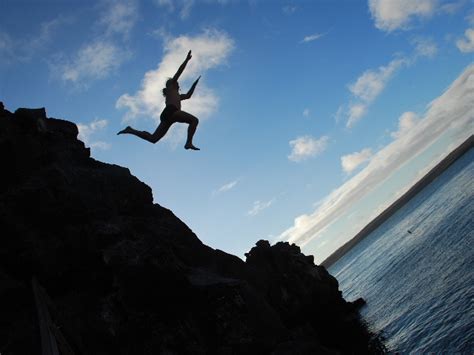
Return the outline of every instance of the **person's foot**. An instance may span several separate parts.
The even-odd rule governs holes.
[[[191,143],[187,143],[184,148],[187,150],[200,150],[200,149],[196,147]]]
[[[132,128],[129,126],[126,127],[126,128],[117,133],[117,135],[130,133],[132,132]]]

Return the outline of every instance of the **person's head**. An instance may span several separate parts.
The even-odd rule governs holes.
[[[176,81],[172,79],[174,78],[169,78],[166,82],[166,86],[163,90],[163,95],[166,96],[168,91],[171,90],[179,90],[179,83]]]

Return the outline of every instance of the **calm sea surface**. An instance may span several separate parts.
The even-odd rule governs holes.
[[[474,149],[471,149],[447,170],[330,268],[330,272],[338,279],[345,298],[350,301],[362,296],[368,304],[361,310],[361,314],[370,324],[372,329],[383,333],[390,351],[403,353],[474,354]]]

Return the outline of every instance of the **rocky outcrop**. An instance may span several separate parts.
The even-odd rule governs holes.
[[[189,228],[169,210],[153,202],[151,189],[131,174],[128,169],[94,160],[82,142],[77,139],[77,127],[71,122],[47,117],[44,109],[19,109],[13,114],[1,107],[0,114],[0,160],[2,164],[0,181],[0,354],[38,354],[44,342],[41,309],[50,313],[49,330],[60,348],[66,343],[75,354],[255,354],[374,353],[383,351],[383,346],[369,333],[352,306],[342,298],[337,281],[323,267],[314,265],[312,257],[303,255],[297,246],[281,242],[273,246],[262,240],[248,253],[246,262],[236,257],[204,245]]]

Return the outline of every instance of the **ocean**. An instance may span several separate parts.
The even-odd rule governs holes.
[[[361,310],[361,314],[373,330],[381,333],[390,352],[413,353],[474,354],[474,150],[472,148],[386,221],[328,269],[337,278],[345,299],[350,301],[362,297],[368,302]]]

